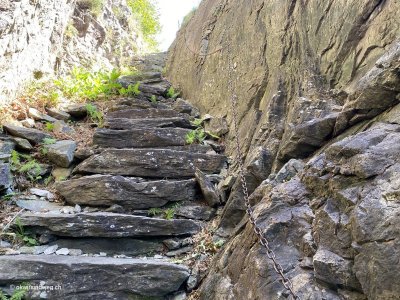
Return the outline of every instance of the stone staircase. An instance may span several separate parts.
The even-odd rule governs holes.
[[[70,206],[84,209],[65,213],[57,211],[41,212],[24,212],[19,218],[26,232],[40,237],[41,246],[32,247],[32,253],[0,256],[0,288],[23,283],[42,288],[36,291],[30,291],[32,299],[173,299],[184,293],[191,271],[187,266],[175,263],[169,258],[189,250],[192,236],[200,231],[205,221],[209,221],[215,214],[215,208],[207,206],[195,177],[196,168],[207,174],[218,174],[226,165],[226,158],[207,145],[186,145],[185,136],[191,129],[191,107],[186,103],[165,99],[154,104],[146,94],[137,99],[120,99],[106,117],[106,126],[96,130],[93,139],[97,154],[88,157],[74,169],[72,179],[57,183],[56,188]],[[144,82],[142,89],[154,91],[160,100],[166,91],[160,87],[169,84],[153,74],[150,83]],[[174,217],[164,218],[158,215],[152,215],[151,211],[158,208],[171,209]]]

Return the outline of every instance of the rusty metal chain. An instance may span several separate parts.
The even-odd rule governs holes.
[[[231,99],[231,110],[233,118],[237,162],[239,167],[239,174],[243,190],[244,200],[246,207],[246,212],[260,243],[264,246],[267,252],[267,257],[272,261],[273,267],[276,272],[280,277],[280,280],[285,288],[294,300],[300,300],[300,297],[296,295],[293,289],[293,285],[289,278],[285,275],[282,267],[277,260],[274,252],[271,248],[268,241],[264,235],[261,228],[257,224],[256,220],[254,216],[254,212],[249,199],[249,194],[244,174],[244,166],[240,143],[239,142],[237,107],[237,101],[238,99],[234,89],[233,78],[234,67],[232,64],[232,59],[229,45],[227,48],[228,70],[228,87]]]

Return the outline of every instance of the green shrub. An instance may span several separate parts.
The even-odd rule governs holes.
[[[55,85],[60,89],[64,96],[71,99],[95,100],[117,94],[121,86],[117,81],[120,75],[119,71],[115,69],[110,72],[99,71],[95,72],[91,72],[82,68],[76,68],[75,66],[72,70],[70,75],[54,81]]]

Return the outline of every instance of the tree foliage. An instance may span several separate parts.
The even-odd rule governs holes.
[[[161,27],[159,19],[159,15],[156,4],[155,0],[128,0],[127,3],[133,13],[137,19],[139,23],[141,31],[143,34],[146,41],[150,47],[156,48],[157,44],[155,37],[161,30]]]

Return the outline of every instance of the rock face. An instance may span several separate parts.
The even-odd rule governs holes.
[[[58,192],[63,196],[68,203],[93,206],[111,206],[116,204],[128,209],[142,209],[156,207],[160,207],[170,202],[175,202],[195,199],[196,195],[196,186],[194,180],[171,181],[162,180],[158,181],[145,181],[142,179],[108,175],[94,175],[78,178],[80,179],[66,181],[58,183],[57,188]]]
[[[400,67],[399,20],[393,21],[395,12],[400,10],[399,1],[329,1],[325,3],[294,1],[246,1],[204,0],[193,17],[180,31],[170,50],[168,62],[169,78],[174,85],[180,86],[183,95],[203,112],[227,120],[229,127],[226,142],[228,154],[234,154],[233,136],[238,135],[245,155],[245,176],[256,212],[257,220],[301,299],[398,299],[400,292],[397,282],[399,252],[398,209],[398,179],[394,176],[398,168],[400,77],[398,71]],[[200,299],[280,299],[286,296],[266,256],[265,249],[261,248],[244,216],[243,194],[240,183],[236,180],[223,213],[219,233],[230,237],[223,252],[219,254],[200,288]],[[238,97],[238,111],[239,133],[233,132],[231,112],[225,109],[230,106],[229,78],[234,78],[235,91]],[[233,70],[227,70],[230,59]],[[200,54],[194,56],[189,49]]]
[[[90,3],[92,1],[80,1],[58,0],[41,1],[39,6],[35,1],[24,0],[20,1],[2,0],[0,4],[1,15],[0,22],[0,102],[9,102],[12,98],[21,88],[24,82],[42,77],[42,76],[70,70],[74,66],[99,66],[111,68],[127,62],[127,58],[133,56],[137,51],[144,50],[146,46],[135,21],[131,21],[135,19],[127,4],[126,0],[110,0],[102,1],[103,5],[97,16],[86,3]]]
[[[206,154],[162,149],[147,149],[143,150],[119,149],[104,150],[101,154],[96,155],[81,163],[75,170],[76,173],[94,173],[103,174],[107,173],[116,175],[137,176],[141,177],[158,178],[168,177],[171,178],[182,178],[193,177],[195,172],[196,167],[207,173],[211,173],[218,172],[223,166],[225,160],[224,156],[214,154],[210,155]]]
[[[130,259],[117,259],[98,257],[72,257],[54,256],[50,259],[45,256],[38,256],[21,255],[17,256],[0,256],[0,282],[6,280],[23,281],[27,280],[33,285],[38,285],[61,287],[48,292],[48,297],[54,299],[76,299],[76,295],[79,294],[80,299],[145,299],[145,297],[161,297],[177,290],[189,276],[189,270],[185,267],[169,263],[163,263],[158,261]],[[83,274],[77,277],[76,274]]]

